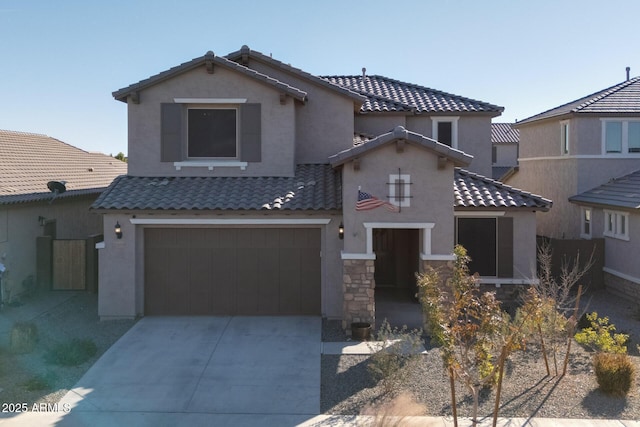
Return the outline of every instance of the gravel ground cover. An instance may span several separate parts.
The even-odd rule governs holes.
[[[579,418],[640,420],[640,390],[636,382],[628,396],[624,398],[609,397],[599,391],[591,363],[592,354],[573,342],[568,373],[565,377],[548,376],[539,348],[535,345],[529,345],[526,351],[518,352],[512,356],[506,368],[501,400],[500,416],[509,417]],[[394,392],[386,393],[383,387],[372,379],[367,367],[369,357],[360,355],[322,355],[322,370],[321,411],[328,414],[358,414],[368,405],[382,404],[394,396]],[[419,403],[423,404],[428,415],[445,416],[452,414],[449,381],[443,370],[439,349],[427,346],[427,353],[408,367],[410,371],[404,387]],[[640,375],[640,358],[636,346],[640,341],[640,312],[637,305],[621,298],[599,291],[585,297],[583,307],[590,311],[597,311],[600,316],[608,316],[619,332],[630,333],[629,353]],[[472,398],[461,386],[457,386],[458,416],[471,416]],[[479,415],[490,417],[493,411],[494,391],[489,389],[481,395]],[[325,322],[323,334],[324,341],[340,341],[345,338],[335,323]],[[564,354],[558,354],[560,371]]]
[[[27,354],[12,354],[6,346],[0,346],[0,403],[27,403],[30,407],[35,403],[56,403],[73,387],[82,376],[104,352],[134,324],[135,320],[119,320],[100,322],[97,313],[97,295],[83,292],[75,294],[58,305],[30,320],[36,325],[38,332],[38,340],[34,350]],[[45,361],[45,354],[57,344],[67,342],[73,338],[93,340],[97,348],[96,354],[87,361],[77,366],[66,367],[50,364]],[[26,299],[23,307],[5,307],[0,315],[5,322],[34,301]],[[47,298],[48,293],[40,293],[36,298]]]

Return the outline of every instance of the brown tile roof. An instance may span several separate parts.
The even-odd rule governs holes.
[[[405,112],[428,113],[443,113],[476,112],[493,113],[497,117],[505,108],[491,104],[409,83],[404,82],[378,75],[348,75],[346,76],[322,76],[326,80],[366,96],[367,100],[361,108],[361,112]]]
[[[513,129],[511,123],[491,123],[491,142],[495,144],[515,144],[519,143],[519,129]]]
[[[552,207],[552,201],[537,195],[523,191],[474,173],[462,169],[456,168],[455,172],[454,187],[454,208],[485,208],[494,209],[519,208],[526,208],[535,210],[546,211]]]
[[[640,170],[619,178],[614,179],[607,183],[574,196],[570,197],[568,201],[590,205],[596,205],[632,209],[640,209]]]
[[[297,165],[295,176],[291,177],[141,177],[121,176],[93,203],[92,209],[163,210],[332,210],[341,209],[342,201],[341,177],[339,171],[335,171],[328,165],[322,164]]]
[[[640,114],[640,77],[636,77],[576,100],[525,119],[517,123],[518,125],[573,113],[620,114],[631,113],[636,114]]]
[[[127,164],[104,154],[90,153],[45,135],[0,130],[0,204],[16,203],[51,199],[52,195],[47,186],[48,181],[66,181],[67,191],[58,197],[65,197],[84,194],[96,194],[102,191],[119,175],[127,174]]]

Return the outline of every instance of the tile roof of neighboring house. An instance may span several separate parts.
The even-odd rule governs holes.
[[[121,176],[93,203],[92,209],[169,210],[332,210],[341,209],[342,204],[341,191],[341,174],[326,164],[297,165],[294,177],[139,177]]]
[[[576,100],[525,119],[517,123],[516,125],[528,123],[572,113],[592,113],[603,114],[640,113],[640,77],[636,77]]]
[[[569,201],[591,205],[597,205],[633,209],[640,209],[640,170],[619,178],[614,179],[607,183],[569,198]]]
[[[0,130],[0,204],[6,204],[46,200],[50,200],[53,196],[47,186],[48,181],[66,181],[67,191],[57,197],[66,197],[87,194],[96,194],[102,191],[118,176],[127,173],[127,164],[104,154],[90,153],[45,135]]]
[[[491,142],[495,144],[515,144],[519,143],[519,129],[513,129],[511,123],[491,123]]]
[[[372,135],[356,132],[354,133],[353,142],[353,146],[359,146],[373,138],[373,136]]]
[[[458,166],[468,166],[471,162],[473,157],[459,150],[450,147],[437,141],[414,132],[406,130],[403,126],[397,126],[391,131],[361,143],[329,157],[329,161],[334,167],[345,163],[369,151],[397,140],[402,140],[422,147],[435,152],[451,161]]]
[[[321,76],[328,81],[344,87],[366,96],[367,100],[361,108],[361,112],[400,112],[433,113],[483,112],[498,115],[505,108],[488,103],[416,85],[377,75],[348,75],[346,76]]]
[[[213,52],[209,51],[205,55],[179,65],[143,80],[139,82],[113,92],[113,97],[118,100],[126,102],[128,96],[136,92],[190,70],[203,66],[222,66],[228,69],[232,69],[258,81],[273,87],[300,101],[305,102],[307,97],[307,93],[288,84],[239,64],[224,57],[216,56]]]
[[[489,208],[496,209],[519,208],[527,208],[535,210],[546,211],[550,209],[552,205],[552,201],[536,195],[511,187],[499,182],[471,172],[462,169],[456,168],[454,182],[454,208]]]

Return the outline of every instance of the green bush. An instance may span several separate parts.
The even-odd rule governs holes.
[[[624,354],[598,353],[594,357],[594,366],[598,384],[601,390],[605,393],[617,396],[625,396],[629,391],[633,383],[635,373],[635,369],[628,355]]]
[[[591,326],[583,329],[574,336],[577,342],[592,349],[607,353],[623,354],[627,354],[627,344],[629,341],[629,334],[615,333],[615,326],[609,323],[608,317],[598,318],[597,311],[587,315],[587,319],[591,322]]]
[[[45,354],[45,361],[49,363],[64,366],[77,366],[87,361],[97,353],[97,348],[94,342],[88,339],[78,339],[76,338],[57,345]]]

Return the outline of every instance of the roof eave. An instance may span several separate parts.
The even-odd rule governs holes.
[[[232,61],[252,59],[278,68],[289,74],[302,78],[318,86],[327,88],[351,99],[360,106],[366,102],[367,97],[344,87],[334,84],[316,76],[272,58],[258,51],[250,49],[247,45],[243,45],[241,49],[227,54],[225,58]]]
[[[234,62],[224,57],[216,56],[213,52],[209,51],[203,56],[184,63],[134,84],[113,92],[112,95],[116,100],[126,103],[130,95],[170,79],[174,77],[202,66],[208,66],[208,64],[222,66],[228,69],[241,72],[251,78],[285,93],[295,99],[304,103],[307,99],[307,93],[299,89],[286,84],[264,74],[248,68]]]

